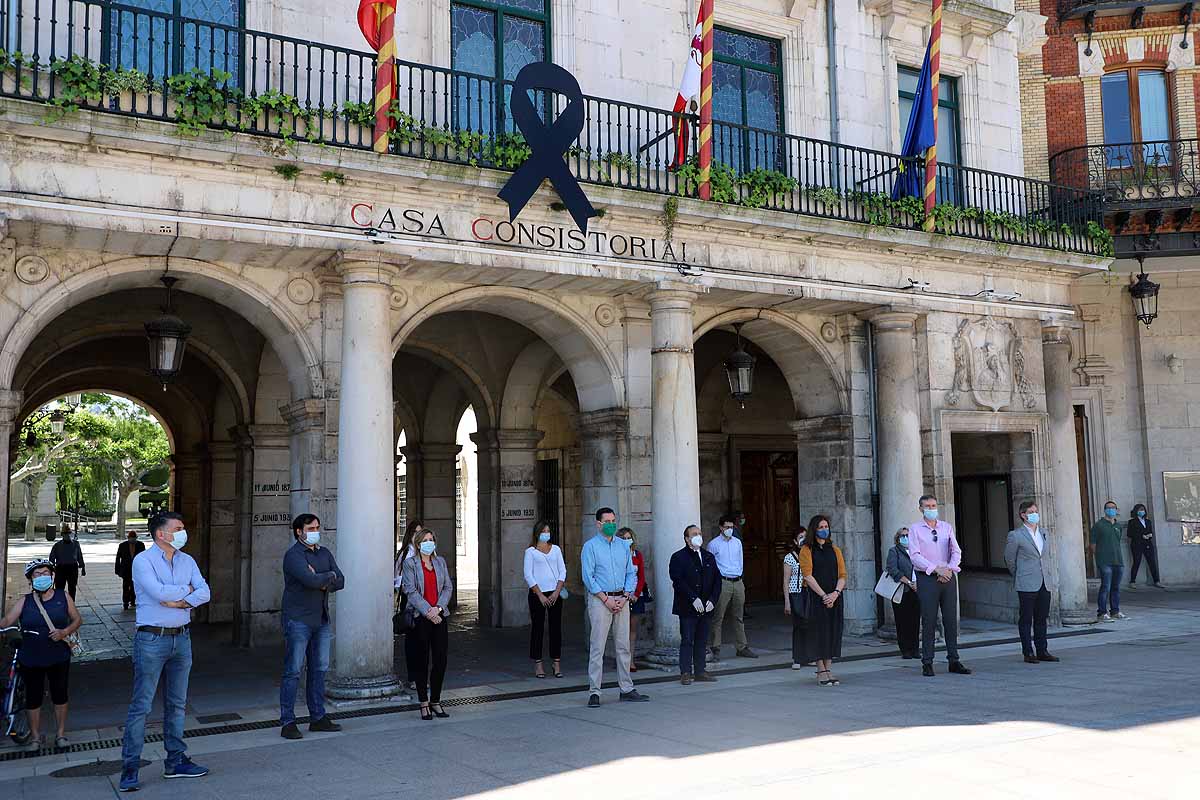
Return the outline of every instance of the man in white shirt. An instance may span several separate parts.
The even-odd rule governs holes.
[[[1008,569],[1013,576],[1019,599],[1019,631],[1025,663],[1058,662],[1059,658],[1050,654],[1047,648],[1047,620],[1051,603],[1051,595],[1045,584],[1044,557],[1047,544],[1045,535],[1040,527],[1040,516],[1037,504],[1030,499],[1020,503],[1019,512],[1023,525],[1008,534],[1005,550],[1005,561]]]
[[[722,578],[721,592],[715,610],[709,642],[714,658],[719,660],[723,625],[727,613],[733,614],[737,655],[746,658],[758,658],[748,646],[743,619],[745,600],[745,588],[742,580],[743,568],[743,549],[741,540],[735,537],[735,522],[733,517],[727,515],[720,519],[720,534],[710,541],[707,548],[714,556]]]

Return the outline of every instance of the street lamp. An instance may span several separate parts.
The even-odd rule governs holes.
[[[178,279],[164,275],[160,280],[166,289],[167,297],[162,315],[144,325],[150,349],[150,374],[160,381],[164,390],[180,371],[187,338],[191,332],[191,326],[173,313],[172,296],[172,288]]]
[[[76,468],[73,473],[73,481],[75,488],[75,503],[74,538],[78,539],[80,508],[80,489],[83,476],[80,469]]]
[[[746,352],[742,344],[740,332],[743,323],[734,323],[733,327],[737,336],[737,346],[724,362],[724,367],[730,387],[731,396],[739,403],[739,408],[744,409],[745,401],[752,395],[754,366],[756,361],[755,357]]]
[[[56,436],[62,435],[65,427],[65,420],[66,416],[61,409],[57,409],[50,415],[50,424],[51,432]]]
[[[1136,282],[1129,286],[1129,291],[1133,304],[1136,318],[1148,327],[1158,315],[1157,308],[1160,285],[1149,280],[1147,275],[1144,271],[1144,258],[1138,257],[1139,274]]]

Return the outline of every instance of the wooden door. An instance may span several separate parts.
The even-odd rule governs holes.
[[[1096,578],[1094,560],[1087,551],[1089,530],[1092,523],[1091,517],[1090,480],[1088,469],[1087,427],[1088,422],[1084,405],[1073,406],[1076,441],[1076,447],[1081,505],[1080,511],[1083,535],[1083,556],[1087,578]]]
[[[782,600],[782,561],[788,539],[797,527],[796,452],[742,452],[741,457],[742,511],[747,519],[741,530],[744,553],[747,602]]]

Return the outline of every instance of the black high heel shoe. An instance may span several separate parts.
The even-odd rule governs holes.
[[[431,721],[433,718],[431,707],[428,705],[422,705],[420,709],[420,715],[422,720],[427,721]]]
[[[559,660],[555,659],[554,662],[554,671],[553,673],[555,678],[562,678],[563,674],[561,670],[561,666]]]
[[[443,710],[441,703],[431,703],[430,710],[432,711],[433,715],[439,718],[448,718],[450,715]]]

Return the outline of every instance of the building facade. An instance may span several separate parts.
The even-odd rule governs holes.
[[[54,26],[26,0],[4,8],[0,279],[0,385],[8,430],[49,399],[87,388],[134,396],[162,420],[172,440],[174,504],[187,515],[193,551],[214,586],[207,621],[232,623],[243,644],[278,636],[279,568],[294,513],[317,512],[349,581],[336,600],[335,692],[362,696],[394,688],[389,618],[397,517],[424,520],[457,572],[460,553],[474,553],[480,619],[487,625],[523,625],[527,613],[520,561],[537,518],[555,526],[578,591],[578,552],[604,505],[639,532],[660,598],[670,596],[666,565],[688,523],[713,531],[720,513],[741,510],[751,599],[778,597],[782,542],[814,513],[828,514],[850,569],[846,616],[852,632],[869,632],[888,621],[872,590],[894,531],[917,517],[917,497],[932,490],[962,532],[964,613],[1011,619],[1016,603],[1002,569],[1002,542],[1026,496],[1052,511],[1056,617],[1086,619],[1086,583],[1070,356],[1078,319],[1076,281],[1108,272],[1109,242],[1083,192],[1024,177],[1016,59],[1028,20],[1003,3],[949,3],[943,47],[941,200],[933,234],[921,230],[919,200],[891,197],[899,174],[924,164],[896,156],[920,65],[930,12],[907,3],[722,2],[717,16],[714,203],[695,199],[695,166],[677,155],[670,112],[696,9],[681,0],[602,6],[559,0],[404,3],[397,13],[397,96],[388,153],[371,151],[375,63],[345,10],[263,2],[187,4],[162,12],[58,0]],[[562,157],[599,213],[582,232],[547,182],[513,220],[497,193],[531,154],[510,105],[520,66],[549,59],[576,75],[582,94],[525,94],[538,115],[581,103],[584,125]],[[192,326],[181,372],[165,392],[146,370],[144,322],[159,313],[161,276],[176,277],[174,313]],[[740,346],[756,358],[752,394],[743,404],[732,396],[724,362]],[[669,604],[659,603],[649,646],[669,649],[678,639]],[[449,546],[468,508],[476,508],[477,547]],[[466,483],[460,425],[468,408],[476,419]]]
[[[1194,211],[1198,194],[1197,92],[1200,87],[1192,4],[1183,3],[1045,2],[1017,3],[1033,31],[1019,54],[1026,174],[1087,192],[1113,237],[1117,257],[1110,274],[1083,277],[1073,284],[1072,297],[1081,325],[1072,333],[1071,366],[1085,520],[1099,517],[1104,502],[1112,497],[1125,511],[1142,502],[1158,524],[1158,555],[1165,582],[1194,585],[1200,564],[1194,520],[1200,513],[1195,497],[1200,484],[1200,411],[1195,390],[1200,343],[1196,319],[1200,304],[1200,223]],[[1157,317],[1147,326],[1134,319],[1129,288],[1143,272],[1158,286]]]

